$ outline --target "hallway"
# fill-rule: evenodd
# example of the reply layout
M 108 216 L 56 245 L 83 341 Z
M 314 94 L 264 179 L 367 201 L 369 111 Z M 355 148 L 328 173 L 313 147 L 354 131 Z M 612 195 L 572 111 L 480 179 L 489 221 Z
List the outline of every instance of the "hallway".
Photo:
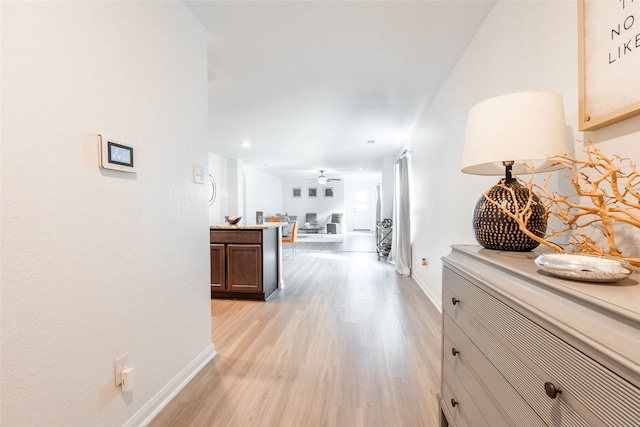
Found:
M 373 235 L 348 237 L 344 244 L 322 244 L 343 246 L 314 250 L 309 247 L 298 247 L 297 258 L 285 257 L 284 263 L 286 288 L 275 293 L 268 302 L 211 300 L 213 339 L 218 354 L 152 422 L 150 426 L 286 426 L 436 426 L 439 420 L 436 394 L 439 387 L 441 314 L 413 281 L 396 273 L 391 265 L 377 260 Z M 370 242 L 359 249 L 357 243 Z

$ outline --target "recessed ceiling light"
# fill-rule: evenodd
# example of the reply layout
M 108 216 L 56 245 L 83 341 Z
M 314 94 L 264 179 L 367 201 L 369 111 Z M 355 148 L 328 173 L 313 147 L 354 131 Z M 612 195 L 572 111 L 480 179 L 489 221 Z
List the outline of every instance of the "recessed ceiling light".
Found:
M 245 142 L 242 142 L 242 146 L 245 147 L 249 147 L 250 145 L 251 144 L 247 141 L 243 141 Z

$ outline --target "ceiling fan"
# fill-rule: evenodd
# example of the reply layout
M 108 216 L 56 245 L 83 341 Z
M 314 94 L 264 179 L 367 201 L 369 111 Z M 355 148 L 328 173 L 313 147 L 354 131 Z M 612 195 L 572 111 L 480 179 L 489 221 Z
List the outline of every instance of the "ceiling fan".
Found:
M 320 174 L 315 180 L 310 180 L 310 182 L 316 182 L 319 184 L 325 184 L 329 182 L 336 181 L 341 181 L 341 179 L 334 178 L 332 179 L 327 178 L 324 174 L 324 170 L 319 170 Z

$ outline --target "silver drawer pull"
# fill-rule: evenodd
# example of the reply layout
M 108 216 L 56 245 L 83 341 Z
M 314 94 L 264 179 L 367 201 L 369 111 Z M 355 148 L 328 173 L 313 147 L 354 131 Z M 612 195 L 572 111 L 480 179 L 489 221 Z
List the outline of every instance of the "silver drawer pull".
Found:
M 457 305 L 458 302 L 460 302 L 460 300 L 454 297 L 453 296 L 452 301 L 451 299 L 453 305 Z
M 452 407 L 456 407 L 458 404 L 458 402 L 453 398 L 451 398 L 451 403 Z
M 453 349 L 451 351 L 453 356 L 457 356 L 460 352 L 455 348 L 451 348 Z
M 554 399 L 558 396 L 557 395 L 562 393 L 562 391 L 556 388 L 554 384 L 550 382 L 546 382 L 544 385 L 545 391 L 548 397 L 552 398 L 550 399 Z

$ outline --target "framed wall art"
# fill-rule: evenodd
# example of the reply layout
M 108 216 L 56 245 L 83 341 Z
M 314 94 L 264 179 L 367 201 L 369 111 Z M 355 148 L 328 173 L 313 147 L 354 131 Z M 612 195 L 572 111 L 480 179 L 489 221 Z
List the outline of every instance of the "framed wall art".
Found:
M 292 190 L 292 197 L 295 198 L 301 198 L 302 196 L 302 189 L 299 187 L 293 187 Z
M 640 50 L 640 1 L 628 0 L 605 1 L 591 0 L 578 0 L 579 62 L 579 130 L 584 131 L 591 131 L 631 117 L 640 114 Z
M 327 187 L 323 188 L 323 194 L 325 198 L 330 198 L 334 197 L 334 188 L 332 187 Z
M 317 188 L 315 187 L 309 187 L 308 190 L 308 197 L 311 198 L 316 198 L 317 196 Z

